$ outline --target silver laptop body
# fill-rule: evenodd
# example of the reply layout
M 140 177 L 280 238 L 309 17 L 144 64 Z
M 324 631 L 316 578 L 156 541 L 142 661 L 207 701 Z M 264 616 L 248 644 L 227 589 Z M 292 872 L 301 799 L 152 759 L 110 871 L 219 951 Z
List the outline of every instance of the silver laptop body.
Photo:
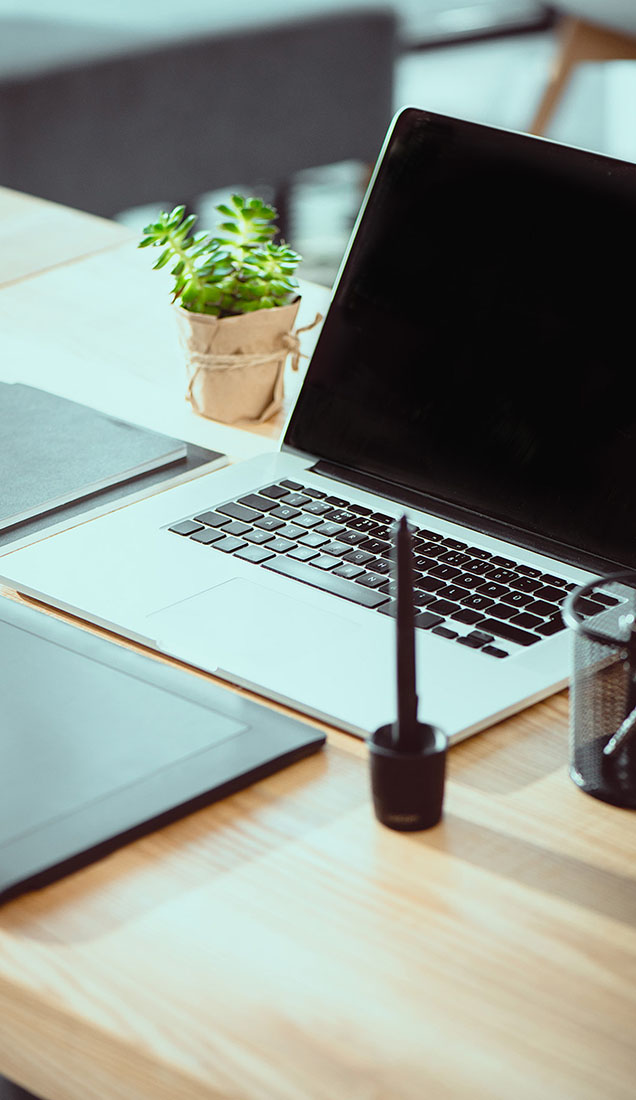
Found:
M 569 676 L 569 643 L 558 610 L 571 587 L 636 559 L 631 465 L 635 433 L 631 367 L 623 351 L 630 325 L 629 281 L 621 282 L 621 252 L 634 255 L 636 167 L 537 139 L 406 108 L 389 131 L 338 278 L 329 311 L 279 453 L 242 462 L 8 554 L 0 565 L 3 583 L 361 736 L 395 717 L 392 593 L 388 546 L 392 521 L 406 511 L 413 529 L 417 579 L 417 669 L 421 719 L 439 724 L 456 741 L 563 687 Z

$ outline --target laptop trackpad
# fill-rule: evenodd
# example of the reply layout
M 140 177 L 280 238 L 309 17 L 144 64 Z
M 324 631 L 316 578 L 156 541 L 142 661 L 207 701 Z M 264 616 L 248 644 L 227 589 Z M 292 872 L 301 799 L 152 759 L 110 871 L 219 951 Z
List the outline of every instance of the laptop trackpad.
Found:
M 350 664 L 360 643 L 361 627 L 336 613 L 320 609 L 302 599 L 302 589 L 298 598 L 291 598 L 265 586 L 236 577 L 149 615 L 150 630 L 160 648 L 209 670 L 225 670 L 237 676 L 285 693 L 295 685 L 295 698 L 302 686 L 308 687 L 327 674 L 346 680 L 348 671 L 342 657 L 348 654 Z M 320 668 L 315 667 L 318 654 Z

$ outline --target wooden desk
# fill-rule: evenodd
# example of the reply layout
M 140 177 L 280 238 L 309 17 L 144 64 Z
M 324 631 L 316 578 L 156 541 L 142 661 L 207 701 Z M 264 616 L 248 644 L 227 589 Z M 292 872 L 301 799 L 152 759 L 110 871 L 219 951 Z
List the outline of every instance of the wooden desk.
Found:
M 50 1100 L 421 1100 L 633 1100 L 636 1069 L 636 815 L 604 805 L 578 792 L 567 776 L 567 698 L 562 694 L 451 750 L 444 822 L 425 834 L 399 835 L 377 825 L 369 802 L 365 744 L 330 729 L 325 752 L 138 842 L 61 882 L 0 908 L 0 1071 Z M 128 303 L 109 290 L 113 274 L 136 262 L 124 243 L 103 253 L 65 264 L 0 292 L 0 346 L 16 347 L 25 287 L 34 313 L 22 347 L 49 348 L 52 380 L 69 355 L 88 372 L 109 369 L 112 382 L 99 392 L 117 407 L 131 339 L 134 352 L 166 308 L 161 295 Z M 107 309 L 93 351 L 72 335 L 59 309 L 70 288 L 81 289 L 92 326 L 95 292 Z M 165 355 L 134 367 L 131 406 L 151 392 L 150 369 L 172 371 Z M 158 414 L 167 416 L 171 380 L 156 384 Z M 219 447 L 216 425 L 203 421 L 194 428 Z M 32 362 L 30 379 L 46 377 L 44 368 Z M 247 431 L 233 436 L 240 451 Z

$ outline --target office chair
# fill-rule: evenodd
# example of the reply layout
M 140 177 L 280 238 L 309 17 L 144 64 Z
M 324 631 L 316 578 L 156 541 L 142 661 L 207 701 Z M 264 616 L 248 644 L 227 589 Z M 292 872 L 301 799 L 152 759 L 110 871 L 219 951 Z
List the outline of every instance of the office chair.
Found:
M 582 62 L 636 59 L 636 7 L 632 0 L 563 0 L 558 6 L 561 16 L 558 32 L 559 43 L 549 82 L 528 131 L 541 136 L 545 133 L 557 106 L 566 88 L 574 67 Z

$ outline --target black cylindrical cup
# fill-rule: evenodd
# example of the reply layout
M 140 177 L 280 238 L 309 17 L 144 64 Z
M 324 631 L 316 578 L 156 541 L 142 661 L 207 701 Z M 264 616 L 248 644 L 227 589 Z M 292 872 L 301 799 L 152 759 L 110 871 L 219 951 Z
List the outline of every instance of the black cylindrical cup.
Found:
M 378 728 L 369 740 L 371 784 L 375 813 L 378 820 L 388 827 L 400 831 L 412 831 L 428 829 L 438 823 L 442 814 L 444 792 L 447 737 L 441 730 L 426 723 L 417 723 L 420 745 L 415 752 L 402 752 L 393 747 L 393 728 L 391 724 Z

